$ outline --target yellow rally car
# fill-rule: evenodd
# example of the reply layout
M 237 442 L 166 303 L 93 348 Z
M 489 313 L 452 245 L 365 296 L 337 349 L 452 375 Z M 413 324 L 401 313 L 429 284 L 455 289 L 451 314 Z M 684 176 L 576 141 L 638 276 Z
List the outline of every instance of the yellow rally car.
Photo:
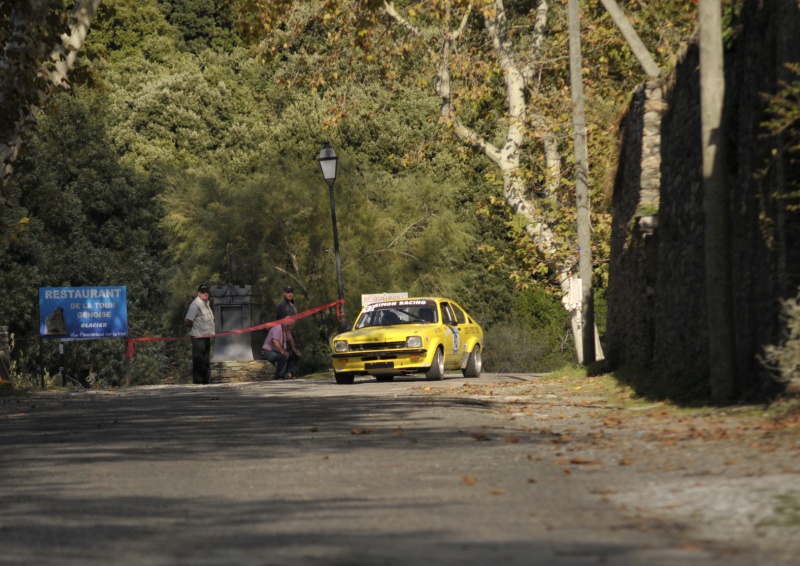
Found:
M 482 366 L 483 330 L 461 307 L 451 300 L 442 298 L 409 298 L 381 302 L 365 306 L 359 315 L 352 330 L 334 337 L 332 360 L 336 382 L 340 384 L 352 384 L 356 375 L 373 375 L 379 381 L 390 381 L 397 375 L 424 373 L 429 380 L 441 380 L 446 370 L 460 369 L 465 377 L 480 377 Z

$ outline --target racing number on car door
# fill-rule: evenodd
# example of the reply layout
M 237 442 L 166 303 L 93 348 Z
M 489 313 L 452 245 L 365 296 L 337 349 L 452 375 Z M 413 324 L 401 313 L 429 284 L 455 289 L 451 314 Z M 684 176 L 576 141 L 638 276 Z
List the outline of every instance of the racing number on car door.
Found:
M 447 303 L 442 303 L 442 315 L 444 324 L 448 326 L 450 331 L 447 337 L 447 341 L 446 348 L 450 349 L 454 355 L 458 353 L 460 346 L 460 337 L 457 325 L 457 321 L 451 306 Z

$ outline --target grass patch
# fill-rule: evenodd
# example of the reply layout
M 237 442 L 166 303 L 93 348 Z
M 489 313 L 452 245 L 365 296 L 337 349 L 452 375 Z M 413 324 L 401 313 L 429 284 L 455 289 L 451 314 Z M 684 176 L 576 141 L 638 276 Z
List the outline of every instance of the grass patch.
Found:
M 796 492 L 790 492 L 775 496 L 775 505 L 773 509 L 774 516 L 768 519 L 759 522 L 758 526 L 763 527 L 767 526 L 788 527 L 800 527 L 800 495 Z

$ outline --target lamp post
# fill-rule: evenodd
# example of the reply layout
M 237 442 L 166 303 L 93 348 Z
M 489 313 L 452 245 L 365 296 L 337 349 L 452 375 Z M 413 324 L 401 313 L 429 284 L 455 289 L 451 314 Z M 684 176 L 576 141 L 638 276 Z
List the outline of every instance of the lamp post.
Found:
M 340 302 L 340 330 L 343 332 L 348 330 L 345 310 L 343 284 L 340 257 L 334 193 L 334 184 L 337 176 L 338 158 L 335 151 L 327 140 L 321 148 L 318 159 L 324 179 L 329 187 L 333 229 L 335 262 L 337 277 L 338 291 L 338 295 Z

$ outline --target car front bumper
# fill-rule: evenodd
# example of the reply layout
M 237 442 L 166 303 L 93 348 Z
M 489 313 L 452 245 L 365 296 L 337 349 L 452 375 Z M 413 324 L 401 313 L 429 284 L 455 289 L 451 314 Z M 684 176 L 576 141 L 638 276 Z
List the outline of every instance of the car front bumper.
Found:
M 433 351 L 429 352 L 426 348 L 416 349 L 388 350 L 378 351 L 354 351 L 332 354 L 333 371 L 371 375 L 413 373 L 426 371 L 432 363 Z

